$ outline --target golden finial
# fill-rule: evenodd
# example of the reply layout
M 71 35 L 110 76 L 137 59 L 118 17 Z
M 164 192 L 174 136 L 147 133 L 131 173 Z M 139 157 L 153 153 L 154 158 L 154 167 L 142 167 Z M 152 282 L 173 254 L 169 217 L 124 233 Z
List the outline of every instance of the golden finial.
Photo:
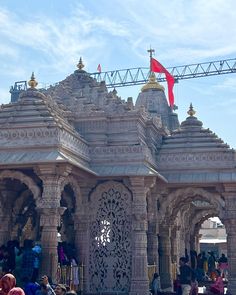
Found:
M 34 72 L 32 72 L 31 78 L 28 82 L 28 84 L 32 89 L 37 88 L 35 87 L 39 84 L 38 83 L 35 79 Z
M 84 68 L 84 65 L 82 61 L 82 59 L 80 56 L 79 63 L 78 62 L 77 67 L 79 70 L 83 70 L 81 69 Z
M 194 116 L 196 112 L 195 111 L 193 108 L 192 103 L 190 103 L 189 111 L 186 113 L 190 116 Z
M 164 87 L 160 84 L 158 83 L 160 82 L 157 82 L 155 74 L 152 71 L 151 74 L 150 74 L 148 83 L 144 85 L 141 89 L 142 92 L 149 89 L 156 89 L 164 91 Z

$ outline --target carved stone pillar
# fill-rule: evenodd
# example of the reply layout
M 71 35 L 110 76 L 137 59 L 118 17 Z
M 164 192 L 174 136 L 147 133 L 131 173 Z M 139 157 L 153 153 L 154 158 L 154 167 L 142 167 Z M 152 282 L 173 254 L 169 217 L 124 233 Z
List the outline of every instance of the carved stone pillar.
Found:
M 236 187 L 230 188 L 232 187 L 226 187 L 226 192 L 224 193 L 225 201 L 225 212 L 224 216 L 222 220 L 226 228 L 227 238 L 227 251 L 229 268 L 228 285 L 228 290 L 229 294 L 236 294 L 236 253 L 235 249 L 236 241 Z
M 157 191 L 155 187 L 153 190 L 152 188 L 148 194 L 147 201 L 148 225 L 147 238 L 147 249 L 148 261 L 148 265 L 156 265 L 156 271 L 159 267 L 159 263 L 158 244 L 159 222 L 157 209 Z
M 150 265 L 154 265 L 158 266 L 159 257 L 158 252 L 158 231 L 157 226 L 158 228 L 157 221 L 149 221 L 148 225 L 147 240 L 147 244 L 148 264 Z
M 80 184 L 80 189 L 82 200 L 81 207 L 77 208 L 77 212 L 74 215 L 75 237 L 75 245 L 76 247 L 78 260 L 81 267 L 80 280 L 81 280 L 80 285 L 80 292 L 89 292 L 89 261 L 90 247 L 89 243 L 90 231 L 90 212 L 88 212 L 89 204 L 88 206 L 89 199 L 89 195 L 92 189 L 96 186 L 96 181 L 90 181 L 88 182 L 84 182 Z
M 41 269 L 42 273 L 49 275 L 52 278 L 53 282 L 56 282 L 57 275 L 58 257 L 57 249 L 58 243 L 57 239 L 58 229 L 57 229 L 60 224 L 61 220 L 61 216 L 64 212 L 66 208 L 62 207 L 57 208 L 39 208 L 38 211 L 40 215 L 40 225 L 42 228 L 41 234 L 42 256 L 42 262 Z
M 132 210 L 133 214 L 132 227 L 133 232 L 132 236 L 133 240 L 132 247 L 132 268 L 131 283 L 130 294 L 138 294 L 143 295 L 148 294 L 149 290 L 149 286 L 147 262 L 147 233 L 146 235 L 147 227 L 147 210 L 145 185 L 143 177 L 131 177 L 131 182 L 133 194 L 133 206 Z
M 41 272 L 51 276 L 52 280 L 55 281 L 56 280 L 58 259 L 57 249 L 58 243 L 57 234 L 58 236 L 58 228 L 61 224 L 61 216 L 64 212 L 66 208 L 60 206 L 61 195 L 63 188 L 63 182 L 68 175 L 71 171 L 71 167 L 69 166 L 43 165 L 39 165 L 35 171 L 42 180 L 43 182 L 43 191 L 42 198 L 37 200 L 37 209 L 40 215 L 40 225 L 42 228 L 41 233 L 42 255 L 42 261 Z
M 171 260 L 171 249 L 170 230 L 170 226 L 167 224 L 161 224 L 160 226 L 160 230 L 159 235 L 160 233 L 159 246 L 159 250 L 160 268 L 161 288 L 165 290 L 172 290 L 173 287 L 171 273 L 172 273 Z
M 88 283 L 89 273 L 88 275 L 89 267 L 88 269 L 89 261 L 89 221 L 87 215 L 79 213 L 80 214 L 76 213 L 74 216 L 75 232 L 76 230 L 75 239 L 75 244 L 77 251 L 77 255 L 79 262 L 79 264 L 82 268 L 80 275 L 81 282 L 80 283 L 80 290 L 86 293 L 89 289 Z
M 172 280 L 175 280 L 177 277 L 177 267 L 179 259 L 179 246 L 178 242 L 179 238 L 179 226 L 174 225 L 171 230 L 171 236 L 170 240 L 171 242 L 171 254 L 172 272 Z

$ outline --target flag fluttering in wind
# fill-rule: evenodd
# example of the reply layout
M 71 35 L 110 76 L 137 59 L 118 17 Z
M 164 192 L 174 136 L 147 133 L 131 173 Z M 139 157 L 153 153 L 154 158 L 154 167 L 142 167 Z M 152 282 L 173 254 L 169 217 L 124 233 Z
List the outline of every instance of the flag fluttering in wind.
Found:
M 166 68 L 163 67 L 156 59 L 152 58 L 151 59 L 151 64 L 150 62 L 151 68 L 149 69 L 153 72 L 160 73 L 164 73 L 166 77 L 168 88 L 168 90 L 169 104 L 172 109 L 174 105 L 174 98 L 173 89 L 175 81 L 174 77 L 168 72 Z
M 99 63 L 97 67 L 97 72 L 101 73 L 101 65 Z

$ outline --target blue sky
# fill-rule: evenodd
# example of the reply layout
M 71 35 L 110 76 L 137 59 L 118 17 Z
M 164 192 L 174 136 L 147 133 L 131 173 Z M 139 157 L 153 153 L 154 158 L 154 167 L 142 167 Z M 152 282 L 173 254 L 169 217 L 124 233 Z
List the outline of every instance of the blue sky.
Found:
M 29 79 L 33 70 L 38 81 L 49 84 L 60 81 L 74 71 L 80 56 L 82 56 L 88 72 L 94 72 L 100 62 L 103 71 L 141 66 L 147 67 L 149 63 L 149 58 L 147 50 L 151 45 L 155 50 L 155 57 L 166 67 L 232 58 L 236 58 L 236 0 L 174 0 L 170 1 L 162 0 L 128 0 L 124 1 L 112 0 L 43 0 L 39 1 L 25 0 L 0 0 L 0 103 L 8 103 L 10 98 L 9 87 L 16 81 Z M 175 85 L 174 90 L 176 103 L 179 108 L 177 112 L 181 122 L 185 119 L 190 101 L 197 111 L 196 115 L 203 123 L 205 128 L 209 128 L 232 147 L 236 149 L 236 74 L 231 74 L 205 78 L 184 80 Z M 133 87 L 117 88 L 119 95 L 126 100 L 129 95 L 136 99 L 141 86 Z

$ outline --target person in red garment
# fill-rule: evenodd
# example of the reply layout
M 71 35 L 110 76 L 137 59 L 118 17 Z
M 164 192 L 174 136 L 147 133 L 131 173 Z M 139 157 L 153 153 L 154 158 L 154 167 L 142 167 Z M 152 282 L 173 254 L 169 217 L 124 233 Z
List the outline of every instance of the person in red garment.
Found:
M 216 280 L 212 285 L 210 288 L 209 293 L 207 294 L 211 295 L 215 295 L 215 294 L 219 295 L 223 295 L 224 293 L 224 285 L 223 280 L 221 276 L 218 276 Z

